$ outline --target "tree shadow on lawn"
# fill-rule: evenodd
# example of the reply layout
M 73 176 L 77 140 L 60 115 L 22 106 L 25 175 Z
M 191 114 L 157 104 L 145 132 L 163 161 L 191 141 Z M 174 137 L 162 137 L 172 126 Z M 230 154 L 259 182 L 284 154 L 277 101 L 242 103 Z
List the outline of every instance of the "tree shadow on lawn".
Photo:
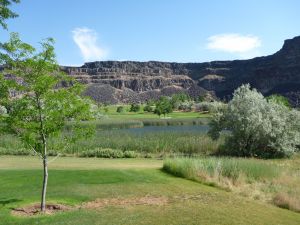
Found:
M 0 207 L 3 207 L 9 204 L 19 202 L 23 200 L 18 199 L 0 199 Z

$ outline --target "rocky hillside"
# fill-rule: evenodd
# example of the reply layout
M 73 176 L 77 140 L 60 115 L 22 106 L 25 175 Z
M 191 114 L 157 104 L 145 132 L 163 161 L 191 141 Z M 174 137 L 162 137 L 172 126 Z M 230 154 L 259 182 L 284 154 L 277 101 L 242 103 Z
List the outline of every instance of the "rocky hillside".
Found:
M 157 98 L 162 95 L 170 95 L 177 92 L 186 92 L 193 96 L 197 96 L 209 93 L 216 96 L 221 99 L 228 99 L 236 88 L 244 83 L 249 83 L 260 91 L 266 95 L 277 93 L 287 96 L 294 105 L 300 105 L 300 36 L 286 40 L 281 50 L 272 55 L 246 60 L 222 61 L 217 61 L 201 63 L 176 63 L 149 61 L 150 62 L 116 61 L 103 61 L 86 63 L 80 67 L 62 67 L 63 70 L 81 82 L 88 85 L 86 93 L 98 101 L 114 103 L 121 102 L 137 102 L 144 101 L 151 98 Z

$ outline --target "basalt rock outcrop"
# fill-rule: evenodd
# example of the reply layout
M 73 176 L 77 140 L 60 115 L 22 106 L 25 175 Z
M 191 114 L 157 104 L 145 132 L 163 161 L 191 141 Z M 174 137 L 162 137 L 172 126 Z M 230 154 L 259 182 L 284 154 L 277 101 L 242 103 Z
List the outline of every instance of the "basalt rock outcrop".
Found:
M 114 103 L 121 102 L 129 103 L 136 102 L 143 102 L 152 99 L 156 99 L 162 96 L 168 96 L 180 92 L 184 92 L 194 97 L 201 95 L 208 94 L 214 96 L 214 92 L 209 92 L 198 85 L 196 81 L 191 78 L 184 64 L 176 63 L 154 62 L 155 61 L 145 62 L 138 62 L 126 61 L 122 62 L 116 61 L 101 61 L 99 62 L 94 62 L 86 63 L 81 67 L 61 67 L 65 72 L 80 82 L 88 85 L 85 93 L 93 98 L 97 101 L 102 102 Z
M 88 85 L 86 93 L 98 101 L 115 103 L 120 102 L 140 102 L 152 98 L 157 98 L 162 95 L 169 95 L 179 92 L 185 92 L 194 97 L 208 93 L 222 99 L 229 99 L 235 89 L 244 83 L 249 83 L 265 95 L 276 93 L 287 96 L 294 105 L 300 104 L 300 36 L 286 40 L 281 50 L 270 56 L 259 57 L 247 60 L 221 61 L 217 61 L 201 63 L 175 63 L 151 61 L 147 62 L 121 61 L 102 61 L 85 63 L 82 67 L 72 67 L 62 66 L 63 70 L 81 82 Z

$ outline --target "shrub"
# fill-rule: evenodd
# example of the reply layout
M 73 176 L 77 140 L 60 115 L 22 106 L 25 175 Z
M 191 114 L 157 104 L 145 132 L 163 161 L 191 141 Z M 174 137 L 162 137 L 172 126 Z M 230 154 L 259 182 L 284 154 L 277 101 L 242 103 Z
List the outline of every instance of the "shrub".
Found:
M 30 150 L 23 148 L 22 149 L 18 149 L 8 152 L 8 154 L 17 155 L 30 155 L 32 152 Z
M 140 106 L 139 104 L 131 104 L 130 110 L 128 111 L 133 112 L 139 112 L 141 107 Z
M 144 112 L 153 112 L 153 107 L 147 104 L 143 109 Z
M 105 113 L 108 113 L 109 111 L 109 109 L 106 105 L 103 109 Z
M 197 103 L 194 105 L 195 109 L 195 111 L 202 112 L 206 112 L 215 113 L 225 108 L 226 106 L 227 105 L 221 102 L 215 101 L 213 102 L 203 102 Z
M 171 102 L 169 98 L 164 96 L 163 97 L 159 97 L 161 98 L 157 101 L 156 106 L 154 112 L 156 114 L 159 116 L 162 115 L 166 116 L 166 114 L 171 113 L 173 111 L 173 107 Z
M 222 154 L 251 157 L 261 157 L 265 158 L 289 156 L 296 151 L 300 141 L 300 113 L 295 110 L 291 110 L 284 106 L 273 102 L 269 102 L 258 92 L 255 89 L 251 90 L 249 85 L 243 85 L 235 91 L 232 99 L 226 108 L 219 110 L 215 113 L 210 125 L 209 135 L 214 139 L 218 139 L 219 135 L 222 130 L 228 130 L 225 142 L 225 144 L 222 149 Z
M 49 150 L 48 153 L 49 156 L 57 156 L 58 155 L 57 151 L 53 150 Z
M 88 151 L 84 151 L 79 154 L 79 157 L 96 157 L 96 155 L 95 150 L 86 150 Z
M 104 148 L 106 149 L 98 149 L 90 150 L 82 152 L 79 156 L 82 157 L 90 157 L 107 158 L 122 158 L 124 157 L 124 153 L 120 150 L 115 150 L 108 148 Z
M 124 113 L 125 112 L 125 108 L 122 106 L 118 106 L 116 112 L 119 113 Z
M 120 150 L 115 150 L 107 148 L 105 149 L 98 149 L 96 152 L 96 157 L 103 158 L 123 158 L 124 156 L 123 152 Z
M 172 104 L 172 109 L 179 109 L 179 106 L 182 104 L 180 103 L 189 102 L 191 98 L 190 97 L 188 94 L 184 93 L 178 93 L 173 95 L 172 95 L 170 99 L 169 99 L 171 106 Z
M 199 103 L 196 103 L 195 106 L 195 111 L 202 112 L 208 112 L 209 110 L 209 102 L 203 102 Z
M 137 158 L 138 156 L 138 154 L 134 151 L 124 151 L 124 158 Z
M 0 148 L 0 155 L 29 155 L 33 153 L 29 150 L 24 148 L 16 149 L 9 149 L 1 147 Z
M 192 111 L 192 109 L 193 103 L 191 102 L 183 102 L 179 104 L 178 109 L 181 110 L 188 112 Z
M 276 94 L 270 96 L 268 96 L 267 99 L 269 102 L 273 102 L 277 104 L 285 106 L 289 108 L 291 108 L 291 105 L 286 97 Z
M 7 109 L 3 106 L 0 105 L 0 117 L 2 115 L 6 115 L 7 113 Z

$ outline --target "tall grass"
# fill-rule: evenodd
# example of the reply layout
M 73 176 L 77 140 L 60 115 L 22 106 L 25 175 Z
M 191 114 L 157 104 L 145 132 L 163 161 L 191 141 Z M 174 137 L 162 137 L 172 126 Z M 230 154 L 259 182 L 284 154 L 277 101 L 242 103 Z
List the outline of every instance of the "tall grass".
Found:
M 231 180 L 234 185 L 239 179 L 245 179 L 246 182 L 260 181 L 272 179 L 279 176 L 280 171 L 277 166 L 261 161 L 253 159 L 227 158 L 222 158 L 208 157 L 206 158 L 184 158 L 166 159 L 164 162 L 163 169 L 168 172 L 177 176 L 199 181 L 209 182 L 213 182 L 217 185 L 223 186 L 222 180 L 227 179 Z
M 101 119 L 103 120 L 99 120 L 90 122 L 82 122 L 82 126 L 89 125 L 90 123 L 94 123 L 92 124 L 95 125 L 97 130 L 116 129 L 136 128 L 137 128 L 145 126 L 144 125 L 142 121 L 136 120 L 126 120 L 126 121 L 118 119 Z M 66 129 L 67 131 L 72 122 L 69 122 L 66 126 Z
M 254 159 L 232 158 L 225 158 L 208 157 L 204 158 L 183 158 L 165 159 L 164 162 L 163 169 L 167 172 L 173 175 L 201 182 L 207 184 L 220 187 L 232 191 L 236 193 L 253 199 L 257 199 L 274 204 L 280 207 L 300 212 L 300 190 L 299 159 L 292 160 L 270 161 Z M 286 167 L 290 165 L 297 161 L 297 166 Z
M 97 130 L 96 135 L 86 140 L 81 140 L 75 143 L 66 143 L 64 139 L 53 138 L 49 140 L 49 149 L 53 151 L 60 152 L 67 154 L 80 155 L 82 152 L 101 148 L 106 150 L 106 148 L 127 151 L 133 151 L 141 153 L 148 153 L 161 156 L 172 154 L 186 155 L 190 156 L 195 155 L 207 155 L 215 153 L 223 142 L 223 140 L 214 141 L 201 131 L 197 132 L 180 131 L 180 129 L 175 131 L 169 132 L 154 131 L 142 133 L 132 132 L 125 129 L 113 129 L 111 130 Z M 1 136 L 0 147 L 0 154 L 13 154 L 19 149 L 24 149 L 23 145 L 14 136 Z
M 96 136 L 87 140 L 83 140 L 71 145 L 66 149 L 66 153 L 76 154 L 90 149 L 101 148 L 119 149 L 125 151 L 134 151 L 144 153 L 153 153 L 157 154 L 172 153 L 181 153 L 187 155 L 199 155 L 197 154 L 206 155 L 216 152 L 223 140 L 215 141 L 211 140 L 207 135 L 198 133 L 186 132 L 149 132 L 141 134 L 129 132 L 125 130 L 106 130 L 98 132 Z M 57 140 L 53 140 L 53 144 L 61 145 Z
M 186 118 L 164 119 L 165 118 L 158 119 L 160 118 L 154 119 L 148 119 L 144 118 L 140 119 L 133 119 L 129 120 L 119 119 L 112 119 L 106 118 L 104 119 L 103 119 L 91 122 L 82 122 L 82 126 L 88 125 L 89 123 L 93 123 L 93 125 L 96 125 L 97 130 L 112 129 L 137 128 L 138 128 L 146 126 L 167 126 L 188 125 L 207 125 L 211 119 L 207 118 Z M 66 126 L 67 131 L 69 127 L 72 122 L 69 122 Z

